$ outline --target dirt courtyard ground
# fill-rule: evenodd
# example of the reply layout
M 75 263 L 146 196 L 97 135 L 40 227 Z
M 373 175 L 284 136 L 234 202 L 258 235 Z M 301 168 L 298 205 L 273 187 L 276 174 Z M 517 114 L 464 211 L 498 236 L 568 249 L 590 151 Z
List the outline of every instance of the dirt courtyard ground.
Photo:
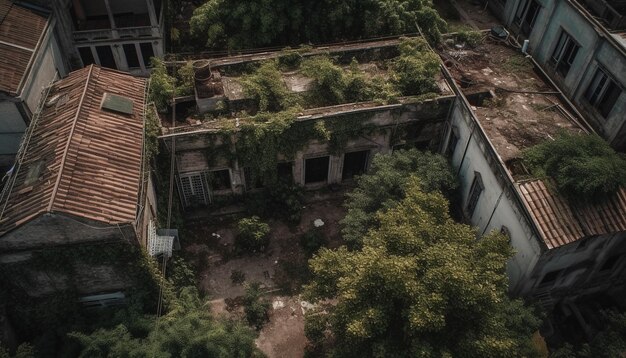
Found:
M 308 303 L 303 301 L 299 295 L 301 286 L 308 274 L 306 256 L 299 244 L 300 236 L 314 227 L 313 222 L 320 218 L 324 223 L 322 230 L 327 240 L 327 247 L 337 247 L 341 245 L 339 222 L 345 215 L 345 210 L 342 206 L 343 199 L 340 194 L 333 199 L 321 200 L 306 204 L 302 211 L 302 216 L 299 224 L 290 226 L 281 221 L 273 220 L 267 221 L 271 228 L 269 248 L 263 254 L 235 256 L 233 252 L 237 219 L 232 217 L 219 219 L 210 224 L 204 223 L 191 224 L 186 228 L 191 244 L 183 247 L 187 254 L 195 257 L 201 269 L 199 273 L 199 287 L 211 297 L 211 308 L 215 314 L 243 316 L 242 307 L 236 305 L 244 294 L 246 283 L 259 282 L 266 297 L 272 305 L 270 309 L 270 321 L 263 327 L 257 340 L 257 346 L 269 357 L 302 357 L 307 341 L 304 332 L 304 313 Z M 233 283 L 231 276 L 234 271 L 246 278 L 243 283 Z

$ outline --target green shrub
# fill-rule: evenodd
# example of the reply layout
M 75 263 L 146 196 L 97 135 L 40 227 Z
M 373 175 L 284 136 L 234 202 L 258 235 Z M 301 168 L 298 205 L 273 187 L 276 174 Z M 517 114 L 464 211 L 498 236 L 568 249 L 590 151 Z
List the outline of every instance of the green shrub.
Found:
M 259 111 L 280 111 L 288 108 L 295 104 L 295 97 L 289 91 L 284 82 L 276 61 L 267 61 L 262 63 L 260 67 L 253 73 L 245 76 L 241 79 L 241 83 L 246 94 L 254 99 L 258 104 Z
M 344 93 L 347 85 L 343 69 L 339 66 L 335 64 L 331 58 L 327 56 L 316 56 L 303 60 L 301 67 L 301 71 L 304 75 L 313 79 L 315 86 L 314 92 L 324 104 L 338 104 L 344 102 L 345 97 Z
M 247 322 L 258 330 L 260 330 L 265 323 L 270 320 L 268 312 L 270 307 L 270 302 L 261 297 L 260 285 L 257 281 L 249 285 L 246 289 L 243 302 L 244 306 L 244 311 Z
M 258 216 L 251 216 L 253 217 L 241 219 L 238 223 L 238 233 L 235 244 L 240 251 L 254 252 L 263 251 L 269 243 L 269 235 L 270 229 L 269 225 L 261 221 Z
M 304 189 L 294 184 L 282 181 L 269 184 L 262 190 L 255 193 L 251 193 L 247 196 L 245 201 L 247 210 L 250 214 L 259 216 L 265 218 L 274 218 L 282 220 L 295 224 L 299 223 L 303 206 L 304 196 Z
M 309 258 L 311 256 L 327 243 L 326 238 L 321 228 L 314 227 L 301 235 L 299 241 L 300 245 Z
M 440 72 L 440 65 L 438 56 L 430 51 L 425 41 L 419 38 L 403 39 L 399 45 L 400 55 L 393 62 L 391 68 L 391 80 L 399 91 L 405 96 L 418 95 L 430 92 L 436 92 L 437 90 L 435 79 L 436 74 Z
M 596 135 L 576 134 L 571 134 L 563 132 L 554 140 L 543 142 L 528 149 L 523 152 L 524 161 L 535 176 L 553 178 L 557 190 L 565 196 L 571 199 L 591 201 L 599 200 L 617 191 L 619 187 L 626 184 L 626 161 L 623 156 L 615 152 L 603 139 Z
M 482 43 L 483 37 L 483 33 L 479 31 L 461 30 L 456 35 L 457 41 L 465 43 L 468 46 L 472 48 L 476 47 Z
M 167 110 L 169 102 L 172 98 L 176 88 L 175 85 L 176 79 L 169 75 L 166 67 L 163 61 L 157 58 L 151 58 L 152 70 L 150 78 L 149 97 L 149 101 L 153 101 L 158 110 L 162 112 Z
M 195 73 L 192 61 L 187 61 L 186 64 L 180 67 L 177 72 L 177 77 L 176 96 L 186 96 L 194 94 L 195 78 Z

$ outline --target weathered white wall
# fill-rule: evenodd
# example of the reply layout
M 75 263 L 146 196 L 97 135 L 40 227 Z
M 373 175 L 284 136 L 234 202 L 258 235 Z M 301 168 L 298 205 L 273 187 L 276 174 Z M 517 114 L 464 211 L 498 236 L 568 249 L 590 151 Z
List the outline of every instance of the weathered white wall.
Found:
M 481 236 L 494 230 L 499 232 L 502 226 L 506 226 L 510 234 L 511 244 L 515 251 L 515 255 L 507 262 L 507 272 L 510 283 L 510 291 L 515 294 L 519 294 L 524 282 L 530 277 L 541 254 L 541 248 L 536 237 L 522 212 L 520 211 L 513 193 L 503 184 L 506 179 L 500 178 L 500 174 L 493 167 L 500 164 L 488 160 L 487 143 L 480 134 L 480 129 L 473 124 L 469 112 L 460 99 L 455 102 L 451 116 L 450 123 L 459 138 L 455 149 L 451 156 L 452 165 L 459 177 L 462 209 L 467 214 L 466 210 L 470 189 L 476 172 L 480 173 L 484 186 L 473 214 L 469 219 L 471 223 L 477 229 L 477 235 Z

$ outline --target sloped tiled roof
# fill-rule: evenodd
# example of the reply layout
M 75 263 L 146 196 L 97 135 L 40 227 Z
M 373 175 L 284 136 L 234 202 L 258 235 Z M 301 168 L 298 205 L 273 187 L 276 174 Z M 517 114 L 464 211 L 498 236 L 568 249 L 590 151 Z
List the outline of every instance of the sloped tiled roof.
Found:
M 15 181 L 0 221 L 0 235 L 46 212 L 61 212 L 109 224 L 131 222 L 135 220 L 140 180 L 146 80 L 120 72 L 91 65 L 86 68 L 73 72 L 66 78 L 55 83 L 47 97 L 41 114 L 36 122 L 21 164 L 16 170 Z M 128 98 L 132 101 L 133 113 L 129 115 L 102 109 L 101 105 L 105 92 Z
M 26 74 L 31 58 L 35 56 L 35 50 L 40 39 L 44 34 L 47 24 L 48 18 L 32 10 L 23 7 L 8 0 L 0 0 L 0 90 L 14 95 L 18 93 L 21 81 Z
M 543 240 L 550 250 L 592 235 L 600 235 L 622 231 L 626 231 L 626 191 L 621 189 L 611 197 L 598 203 L 571 203 L 547 187 L 542 180 L 531 180 L 533 181 L 522 182 L 517 184 L 523 199 L 529 211 L 539 230 Z

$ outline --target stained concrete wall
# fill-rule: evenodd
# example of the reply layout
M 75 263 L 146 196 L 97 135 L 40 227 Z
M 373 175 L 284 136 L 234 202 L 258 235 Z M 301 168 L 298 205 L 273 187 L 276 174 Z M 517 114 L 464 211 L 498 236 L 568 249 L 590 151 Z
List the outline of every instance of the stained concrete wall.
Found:
M 408 141 L 426 143 L 431 150 L 439 150 L 445 122 L 454 98 L 449 95 L 436 99 L 410 104 L 382 106 L 358 110 L 348 110 L 339 114 L 319 115 L 313 117 L 300 119 L 302 121 L 321 121 L 331 117 L 351 116 L 356 114 L 364 116 L 363 125 L 378 127 L 378 130 L 349 140 L 340 153 L 332 153 L 327 142 L 313 140 L 307 144 L 291 158 L 280 156 L 278 161 L 293 161 L 293 177 L 296 184 L 304 185 L 305 161 L 310 158 L 330 156 L 328 181 L 306 185 L 307 189 L 317 189 L 326 185 L 342 182 L 344 154 L 352 151 L 369 150 L 369 160 L 377 153 L 386 153 L 391 151 L 394 145 L 401 145 L 406 142 L 407 138 L 393 138 L 392 133 L 412 123 L 421 123 L 418 133 L 414 134 Z M 210 196 L 218 195 L 242 194 L 245 190 L 245 173 L 242 165 L 232 158 L 212 154 L 210 150 L 222 145 L 222 137 L 213 133 L 190 133 L 176 136 L 177 170 L 179 175 L 228 169 L 231 176 L 231 189 L 210 193 Z M 236 141 L 236 136 L 232 136 L 232 141 Z
M 507 273 L 510 283 L 509 289 L 514 295 L 523 293 L 524 284 L 529 278 L 542 254 L 542 248 L 534 231 L 516 200 L 515 194 L 507 184 L 507 180 L 497 168 L 501 165 L 495 157 L 490 154 L 489 144 L 481 134 L 481 130 L 473 121 L 469 110 L 459 98 L 455 103 L 451 115 L 446 147 L 449 143 L 450 133 L 454 132 L 458 139 L 455 149 L 451 154 L 451 163 L 459 178 L 462 208 L 469 221 L 476 229 L 477 236 L 481 236 L 492 231 L 500 231 L 504 225 L 510 234 L 510 242 L 516 253 L 507 264 Z M 477 205 L 471 217 L 467 210 L 470 189 L 477 172 L 480 174 L 484 185 L 484 189 L 478 200 Z

